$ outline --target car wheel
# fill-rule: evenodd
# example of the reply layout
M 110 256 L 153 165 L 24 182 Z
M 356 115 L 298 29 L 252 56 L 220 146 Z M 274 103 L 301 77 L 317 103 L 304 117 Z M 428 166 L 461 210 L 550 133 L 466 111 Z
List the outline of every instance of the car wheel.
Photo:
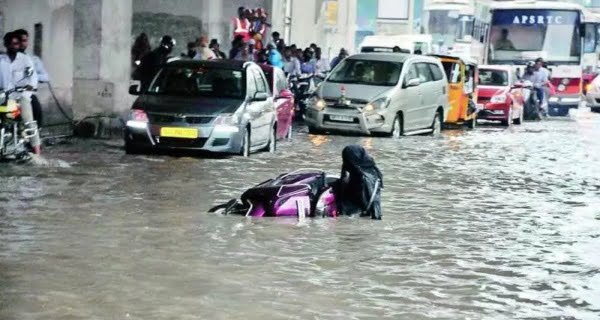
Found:
M 276 127 L 274 127 L 271 129 L 269 141 L 267 148 L 264 150 L 267 151 L 270 153 L 275 153 L 277 148 L 277 140 Z
M 248 157 L 250 156 L 251 140 L 251 135 L 250 130 L 246 129 L 242 142 L 241 150 L 240 151 L 240 155 L 244 157 Z
M 513 120 L 513 116 L 512 105 L 509 109 L 509 113 L 507 117 L 507 119 L 502 121 L 502 125 L 508 127 L 512 124 Z
M 395 118 L 393 123 L 391 133 L 390 131 L 390 136 L 393 138 L 399 138 L 404 134 L 403 129 L 403 121 L 402 117 L 398 114 Z
M 436 111 L 433 122 L 431 128 L 432 132 L 431 133 L 432 136 L 437 136 L 441 134 L 442 126 L 442 120 L 440 116 L 440 113 Z
M 475 129 L 477 126 L 477 119 L 475 115 L 474 117 L 466 122 L 466 124 L 467 128 L 471 129 Z
M 288 131 L 285 138 L 289 140 L 291 140 L 293 136 L 293 122 L 294 121 L 290 122 L 289 126 Z
M 513 119 L 513 123 L 516 125 L 521 125 L 523 123 L 524 117 L 523 110 L 521 110 L 519 118 Z

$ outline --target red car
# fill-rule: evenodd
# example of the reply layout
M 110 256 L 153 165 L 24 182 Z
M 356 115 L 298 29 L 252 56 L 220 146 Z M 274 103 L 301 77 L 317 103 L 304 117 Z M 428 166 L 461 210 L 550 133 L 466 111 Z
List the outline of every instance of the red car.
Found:
M 269 65 L 261 65 L 261 67 L 266 76 L 275 99 L 275 106 L 277 114 L 277 121 L 278 125 L 277 130 L 277 138 L 282 139 L 286 138 L 291 140 L 292 134 L 292 127 L 295 110 L 295 106 L 294 95 L 289 89 L 286 77 L 283 71 L 279 68 L 275 68 Z
M 509 126 L 514 123 L 518 125 L 523 122 L 524 98 L 523 93 L 523 89 L 515 86 L 517 79 L 516 75 L 509 66 L 479 66 L 479 80 L 477 105 L 480 110 L 478 114 L 478 119 L 496 121 L 501 121 L 502 125 Z

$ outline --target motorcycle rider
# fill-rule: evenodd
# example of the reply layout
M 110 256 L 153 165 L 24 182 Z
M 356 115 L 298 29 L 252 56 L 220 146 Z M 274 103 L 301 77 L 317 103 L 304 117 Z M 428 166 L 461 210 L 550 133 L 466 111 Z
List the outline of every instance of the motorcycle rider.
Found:
M 143 57 L 137 70 L 134 80 L 139 80 L 141 83 L 141 91 L 144 92 L 148 89 L 152 81 L 162 66 L 162 65 L 166 63 L 173 48 L 176 44 L 175 40 L 170 35 L 166 35 L 161 38 L 160 46 Z
M 50 82 L 50 78 L 41 59 L 37 55 L 33 54 L 28 54 L 26 51 L 28 47 L 29 41 L 29 34 L 26 30 L 22 29 L 18 29 L 13 32 L 18 35 L 21 41 L 20 52 L 26 55 L 28 55 L 34 64 L 35 70 L 34 70 L 37 75 L 39 83 L 46 83 Z M 41 127 L 43 118 L 42 107 L 36 95 L 32 93 L 31 99 L 34 117 L 35 120 L 37 121 L 38 127 Z
M 16 87 L 24 87 L 25 91 L 21 93 L 19 100 L 21 107 L 21 118 L 26 128 L 32 130 L 36 134 L 29 140 L 33 153 L 37 154 L 41 154 L 41 142 L 36 121 L 34 119 L 33 111 L 31 103 L 31 97 L 34 90 L 37 89 L 38 79 L 36 72 L 33 72 L 31 76 L 27 76 L 28 70 L 35 70 L 34 64 L 30 57 L 20 52 L 21 46 L 21 39 L 17 33 L 9 32 L 4 37 L 4 45 L 6 49 L 6 54 L 0 55 L 0 71 L 1 77 L 5 83 L 4 90 L 10 90 Z
M 284 51 L 283 67 L 283 71 L 288 75 L 295 76 L 299 76 L 301 73 L 301 66 L 299 61 L 294 55 L 293 57 L 292 49 L 288 47 Z

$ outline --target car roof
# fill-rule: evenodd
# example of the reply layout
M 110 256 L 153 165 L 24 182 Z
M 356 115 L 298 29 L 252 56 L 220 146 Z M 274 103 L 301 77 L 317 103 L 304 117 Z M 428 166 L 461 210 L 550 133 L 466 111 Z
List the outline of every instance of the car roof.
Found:
M 168 66 L 181 67 L 196 67 L 203 66 L 211 68 L 217 68 L 239 70 L 243 70 L 248 66 L 248 62 L 244 61 L 234 60 L 199 60 L 181 59 L 168 63 Z
M 407 60 L 418 59 L 430 62 L 436 62 L 440 61 L 434 58 L 422 55 L 417 55 L 402 53 L 362 53 L 349 56 L 348 59 L 360 60 L 383 61 L 398 62 L 403 63 L 407 61 Z

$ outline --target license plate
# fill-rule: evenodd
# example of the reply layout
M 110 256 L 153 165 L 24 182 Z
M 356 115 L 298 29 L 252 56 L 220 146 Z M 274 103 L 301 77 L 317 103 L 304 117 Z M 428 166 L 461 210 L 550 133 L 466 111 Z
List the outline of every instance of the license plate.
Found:
M 198 138 L 199 134 L 198 129 L 194 128 L 180 128 L 168 127 L 164 127 L 160 129 L 160 137 L 179 138 L 194 139 Z
M 495 110 L 494 109 L 493 114 L 500 115 L 504 115 L 504 111 L 502 110 Z
M 349 116 L 331 115 L 330 114 L 330 119 L 334 121 L 347 122 L 354 122 L 354 119 L 356 118 Z

